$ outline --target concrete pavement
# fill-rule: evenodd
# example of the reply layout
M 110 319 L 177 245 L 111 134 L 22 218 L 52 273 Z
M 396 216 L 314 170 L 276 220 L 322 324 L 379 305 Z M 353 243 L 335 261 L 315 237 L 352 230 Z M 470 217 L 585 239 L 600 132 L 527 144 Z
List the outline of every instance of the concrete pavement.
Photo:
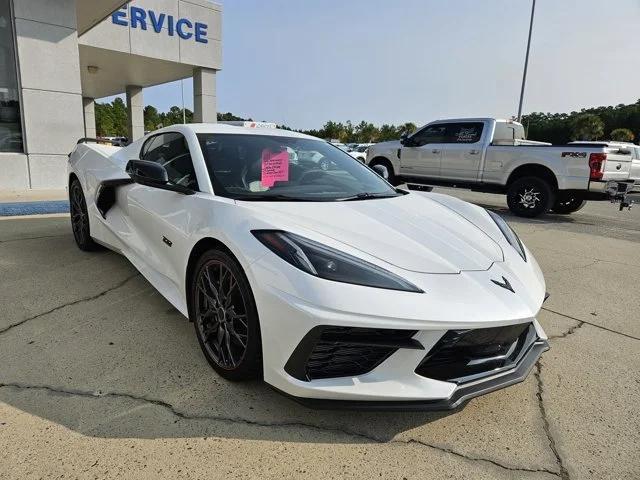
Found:
M 637 292 L 640 281 L 640 210 L 619 213 L 612 205 L 598 203 L 572 216 L 524 220 L 505 215 L 541 264 L 551 296 L 539 318 L 551 339 L 551 347 L 525 382 L 471 401 L 463 410 L 453 413 L 370 413 L 309 410 L 282 397 L 261 383 L 233 384 L 218 378 L 201 355 L 192 327 L 123 258 L 111 252 L 87 254 L 75 248 L 67 217 L 0 219 L 0 453 L 0 478 L 367 478 L 632 479 L 640 477 L 640 309 Z M 453 193 L 504 212 L 503 197 L 459 192 Z

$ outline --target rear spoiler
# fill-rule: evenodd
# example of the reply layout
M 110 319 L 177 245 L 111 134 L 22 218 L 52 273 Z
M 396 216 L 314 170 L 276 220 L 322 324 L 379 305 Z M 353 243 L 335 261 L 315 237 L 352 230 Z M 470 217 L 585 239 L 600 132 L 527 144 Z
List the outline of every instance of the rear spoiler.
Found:
M 76 144 L 94 143 L 106 144 L 110 144 L 113 146 L 119 147 L 123 147 L 127 145 L 125 142 L 113 140 L 94 138 L 85 137 L 78 140 Z

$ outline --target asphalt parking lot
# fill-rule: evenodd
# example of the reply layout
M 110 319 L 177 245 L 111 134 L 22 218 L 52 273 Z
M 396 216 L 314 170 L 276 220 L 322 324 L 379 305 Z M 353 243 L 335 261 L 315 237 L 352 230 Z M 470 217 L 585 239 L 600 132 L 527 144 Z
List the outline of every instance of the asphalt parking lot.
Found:
M 0 218 L 0 479 L 49 478 L 357 478 L 640 479 L 640 207 L 625 213 L 607 203 L 592 203 L 576 214 L 525 220 L 509 216 L 502 197 L 461 191 L 453 194 L 502 212 L 536 256 L 545 274 L 550 297 L 539 316 L 552 344 L 526 382 L 473 400 L 463 410 L 446 413 L 363 413 L 309 410 L 279 395 L 262 383 L 230 384 L 214 374 L 201 354 L 192 327 L 123 258 L 112 252 L 84 253 L 76 249 L 67 217 Z

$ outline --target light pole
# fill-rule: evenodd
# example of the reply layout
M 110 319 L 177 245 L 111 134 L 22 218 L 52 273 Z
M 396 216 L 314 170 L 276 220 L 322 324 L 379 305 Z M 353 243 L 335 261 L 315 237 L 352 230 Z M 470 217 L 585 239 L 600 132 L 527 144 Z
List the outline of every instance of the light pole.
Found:
M 533 24 L 535 9 L 536 0 L 532 0 L 532 5 L 530 23 L 528 37 L 526 52 L 524 67 L 522 83 L 519 103 L 518 114 L 517 118 L 519 123 L 521 121 L 522 113 L 523 100 L 525 88 L 528 65 Z
M 184 79 L 181 79 L 181 86 L 182 104 L 183 124 L 186 124 L 186 115 L 184 99 Z

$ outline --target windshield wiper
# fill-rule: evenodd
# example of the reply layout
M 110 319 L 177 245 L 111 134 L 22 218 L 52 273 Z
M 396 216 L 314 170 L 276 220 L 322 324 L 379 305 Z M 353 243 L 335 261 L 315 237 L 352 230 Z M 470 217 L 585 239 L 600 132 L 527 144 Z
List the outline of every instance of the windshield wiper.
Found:
M 400 195 L 396 193 L 391 194 L 379 193 L 363 192 L 355 195 L 337 199 L 337 201 L 352 201 L 372 199 L 389 198 L 400 196 Z
M 311 201 L 304 198 L 296 197 L 280 194 L 272 195 L 268 195 L 262 194 L 260 195 L 242 195 L 233 197 L 234 200 L 249 201 L 293 201 L 291 202 L 300 201 Z

